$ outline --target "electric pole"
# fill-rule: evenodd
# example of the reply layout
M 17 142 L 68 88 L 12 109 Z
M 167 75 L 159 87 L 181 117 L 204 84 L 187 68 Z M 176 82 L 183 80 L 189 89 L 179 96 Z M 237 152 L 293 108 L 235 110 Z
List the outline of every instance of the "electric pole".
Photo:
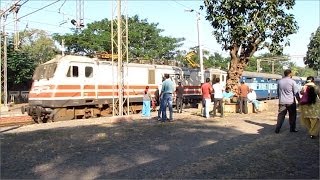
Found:
M 84 27 L 84 0 L 76 0 L 76 20 L 74 19 L 71 20 L 71 23 L 75 26 L 77 30 L 79 30 Z
M 196 12 L 197 24 L 197 31 L 198 45 L 199 51 L 200 67 L 200 71 L 201 83 L 204 83 L 204 75 L 203 58 L 203 52 L 201 44 L 201 38 L 200 34 L 201 32 L 200 25 L 199 21 L 200 23 L 200 12 L 196 11 L 193 9 L 189 9 L 184 11 L 190 12 L 194 12 L 194 11 Z
M 7 77 L 7 34 L 5 30 L 6 22 L 8 15 L 13 12 L 14 13 L 15 27 L 15 36 L 14 43 L 16 49 L 18 45 L 17 41 L 18 42 L 19 40 L 17 35 L 16 37 L 17 31 L 17 14 L 21 6 L 21 5 L 17 4 L 22 0 L 15 0 L 13 4 L 8 8 L 4 10 L 0 10 L 0 41 L 2 40 L 2 35 L 3 37 L 3 59 L 2 56 L 2 43 L 0 42 L 0 105 L 2 102 L 2 96 L 3 98 L 3 107 L 0 106 L 4 111 L 8 111 L 8 96 Z M 2 29 L 2 34 L 1 31 L 1 22 L 2 24 L 3 22 Z
M 129 113 L 129 95 L 128 74 L 128 19 L 126 11 L 127 10 L 126 1 L 122 4 L 122 0 L 113 0 L 117 2 L 112 2 L 112 13 L 111 30 L 112 64 L 112 69 L 114 72 L 114 65 L 115 57 L 117 57 L 117 69 L 115 74 L 113 71 L 113 78 L 112 76 L 113 82 L 113 115 L 124 116 L 124 103 L 127 102 L 127 116 Z M 114 93 L 117 89 L 117 97 L 116 99 Z M 124 62 L 126 62 L 126 70 L 125 72 Z M 125 16 L 122 16 L 122 12 L 126 14 Z M 118 81 L 115 83 L 115 79 Z M 116 78 L 115 77 L 116 74 Z
M 64 45 L 65 42 L 63 38 L 62 41 L 62 48 L 61 46 L 62 50 L 62 56 L 66 55 L 65 54 L 65 43 Z
M 17 50 L 19 45 L 19 39 L 18 24 L 17 15 L 20 9 L 21 5 L 17 4 L 14 4 L 12 8 L 12 9 L 8 12 L 13 13 L 14 19 L 14 50 Z
M 198 41 L 199 51 L 200 65 L 201 81 L 201 83 L 204 83 L 204 74 L 203 59 L 203 53 L 201 45 L 200 34 L 200 23 L 199 25 L 200 18 L 200 14 L 199 12 L 195 12 L 197 13 L 197 27 Z
M 2 56 L 2 32 L 1 28 L 2 20 L 2 10 L 0 9 L 0 15 L 1 13 L 0 18 L 0 111 L 1 113 L 2 101 L 2 78 L 3 80 L 2 73 L 3 75 L 2 70 L 2 63 L 3 65 Z M 1 2 L 0 4 L 0 8 L 1 8 Z

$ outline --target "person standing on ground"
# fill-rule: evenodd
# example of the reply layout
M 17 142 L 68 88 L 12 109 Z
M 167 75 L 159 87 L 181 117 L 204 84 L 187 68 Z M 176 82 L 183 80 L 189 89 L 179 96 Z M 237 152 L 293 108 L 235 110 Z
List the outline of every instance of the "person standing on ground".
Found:
M 239 113 L 242 114 L 242 112 L 246 114 L 248 113 L 247 102 L 247 96 L 249 92 L 249 88 L 247 84 L 246 86 L 244 79 L 243 81 L 242 79 L 240 87 L 238 88 L 239 90 L 239 95 L 240 93 L 239 100 L 239 109 L 240 107 Z
M 173 116 L 172 101 L 173 103 L 172 95 L 174 91 L 174 84 L 170 79 L 170 78 L 169 74 L 166 74 L 164 75 L 166 80 L 162 83 L 161 96 L 162 94 L 162 117 L 161 121 L 164 122 L 167 120 L 166 109 L 167 105 L 169 108 L 169 121 L 171 121 L 173 120 Z
M 149 86 L 146 86 L 146 87 L 143 93 L 143 100 L 142 115 L 144 117 L 150 117 L 151 112 L 150 103 L 152 98 L 150 93 L 149 90 Z
M 182 82 L 178 82 L 178 86 L 176 90 L 176 101 L 177 111 L 178 113 L 182 113 L 183 100 L 184 88 L 181 83 Z
M 158 121 L 161 121 L 162 117 L 162 115 L 161 117 L 163 106 L 162 108 L 163 104 L 163 101 L 162 103 L 163 97 L 162 99 L 162 94 L 161 92 L 159 93 L 159 88 L 160 90 L 162 89 L 162 85 L 165 79 L 163 76 L 162 80 L 157 89 L 158 91 L 159 96 L 158 94 L 158 107 L 159 105 L 158 114 L 158 118 L 157 116 Z
M 203 116 L 207 118 L 209 118 L 209 109 L 211 101 L 212 86 L 211 86 L 210 82 L 210 78 L 206 78 L 206 83 L 202 84 L 201 89 L 202 99 L 202 103 L 204 107 Z
M 221 113 L 220 117 L 223 117 L 224 115 L 223 110 L 224 112 L 223 107 L 223 88 L 221 84 L 220 83 L 220 78 L 216 78 L 215 83 L 212 87 L 213 88 L 214 98 L 213 116 L 214 118 L 216 115 L 216 110 L 219 103 L 220 111 L 220 115 Z
M 159 88 L 156 88 L 156 91 L 154 93 L 155 103 L 156 101 L 156 106 L 159 106 L 160 98 Z
M 259 108 L 260 102 L 255 98 L 257 98 L 256 93 L 251 87 L 250 90 L 250 91 L 247 96 L 249 103 L 252 103 L 254 108 L 254 112 L 257 113 L 261 112 L 260 111 Z
M 296 129 L 296 118 L 297 112 L 296 107 L 296 103 L 295 96 L 299 101 L 300 99 L 296 83 L 292 78 L 292 74 L 290 69 L 288 69 L 284 71 L 284 76 L 280 81 L 279 79 L 277 89 L 279 101 L 279 108 L 278 112 L 276 128 L 275 129 L 275 133 L 279 133 L 287 112 L 289 112 L 289 116 L 290 132 L 298 132 Z
M 303 87 L 301 91 L 302 97 L 300 100 L 300 107 L 301 111 L 300 116 L 301 123 L 307 127 L 310 137 L 310 138 L 314 139 L 319 134 L 319 130 L 320 126 L 319 127 L 320 115 L 320 100 L 319 102 L 320 92 L 319 87 L 316 86 L 314 82 L 314 77 L 310 76 L 308 77 L 307 78 L 307 82 Z

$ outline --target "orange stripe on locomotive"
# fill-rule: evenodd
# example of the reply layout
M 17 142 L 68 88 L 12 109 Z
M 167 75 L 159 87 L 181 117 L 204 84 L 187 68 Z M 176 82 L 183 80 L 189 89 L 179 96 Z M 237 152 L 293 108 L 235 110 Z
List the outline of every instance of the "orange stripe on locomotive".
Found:
M 118 96 L 118 86 L 106 85 L 84 85 L 82 89 L 80 85 L 50 85 L 45 87 L 49 87 L 51 88 L 47 89 L 37 92 L 31 91 L 29 94 L 29 98 L 33 99 L 34 98 L 51 98 L 60 97 L 58 98 L 64 97 L 68 98 L 69 97 L 80 97 L 87 98 L 85 97 L 106 96 Z M 143 92 L 146 86 L 142 85 L 131 85 L 130 87 L 129 85 L 129 90 L 128 92 L 125 85 L 124 90 L 124 95 L 134 96 L 141 95 L 142 97 L 142 92 Z M 153 94 L 158 86 L 154 85 L 150 85 L 149 87 L 149 91 L 152 95 Z M 36 86 L 32 88 L 35 89 L 40 88 L 42 87 L 36 87 Z

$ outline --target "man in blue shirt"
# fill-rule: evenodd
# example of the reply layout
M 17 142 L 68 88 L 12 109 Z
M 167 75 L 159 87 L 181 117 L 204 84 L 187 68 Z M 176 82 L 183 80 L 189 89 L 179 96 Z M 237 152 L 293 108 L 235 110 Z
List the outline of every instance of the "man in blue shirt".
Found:
M 161 121 L 164 122 L 167 120 L 166 109 L 167 105 L 169 108 L 169 113 L 170 113 L 169 117 L 169 121 L 172 121 L 173 119 L 173 111 L 172 104 L 173 100 L 172 95 L 174 91 L 174 84 L 170 79 L 170 78 L 169 74 L 165 74 L 164 76 L 166 80 L 162 83 L 161 95 L 160 95 L 162 98 L 162 117 Z
M 231 98 L 235 95 L 233 94 L 235 93 L 231 92 L 229 87 L 227 87 L 225 92 L 223 92 L 223 101 L 226 103 L 230 103 L 231 102 Z
M 297 114 L 295 97 L 299 100 L 300 98 L 298 94 L 298 91 L 296 83 L 292 78 L 291 70 L 289 69 L 288 69 L 284 71 L 284 75 L 285 77 L 278 81 L 278 86 L 277 88 L 279 100 L 279 108 L 278 112 L 277 123 L 275 131 L 275 133 L 279 133 L 285 118 L 285 116 L 289 111 L 289 116 L 290 132 L 298 132 L 296 129 L 296 116 Z

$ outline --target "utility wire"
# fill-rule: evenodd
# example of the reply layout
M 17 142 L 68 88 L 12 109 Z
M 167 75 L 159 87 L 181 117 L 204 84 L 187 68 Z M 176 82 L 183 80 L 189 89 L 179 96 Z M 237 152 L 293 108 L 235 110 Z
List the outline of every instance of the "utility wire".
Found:
M 50 6 L 60 1 L 61 0 L 57 0 L 57 1 L 51 3 L 36 10 L 25 15 L 18 18 L 17 20 L 19 20 L 25 17 L 37 12 Z
M 201 13 L 200 12 L 200 11 L 185 5 L 176 0 L 171 0 L 174 2 L 179 5 L 184 7 L 190 10 L 193 10 L 201 15 L 201 16 L 206 17 L 206 16 Z
M 27 0 L 21 4 L 20 3 L 20 8 L 22 6 L 30 0 Z
M 25 17 L 35 13 L 52 5 L 62 0 L 58 0 L 56 1 L 55 1 L 51 3 L 36 10 L 22 16 L 18 18 L 17 17 L 17 21 Z M 5 25 L 5 26 L 13 22 L 14 22 L 16 21 L 12 21 L 6 24 Z
M 58 10 L 59 14 L 61 9 L 62 8 L 66 1 L 67 0 L 64 0 L 64 1 Z

